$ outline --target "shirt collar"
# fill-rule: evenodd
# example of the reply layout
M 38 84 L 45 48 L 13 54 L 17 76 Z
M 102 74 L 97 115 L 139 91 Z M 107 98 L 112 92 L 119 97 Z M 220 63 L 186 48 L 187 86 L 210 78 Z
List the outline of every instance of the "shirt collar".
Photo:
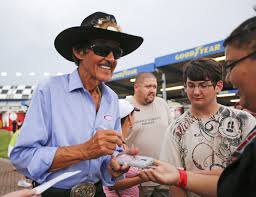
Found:
M 69 92 L 73 92 L 71 91 L 78 89 L 83 88 L 83 85 L 78 72 L 78 69 L 74 70 L 70 75 L 69 80 Z
M 103 95 L 105 99 L 106 97 L 106 99 L 110 104 L 112 100 L 112 95 L 110 93 L 109 87 L 102 82 L 101 85 L 102 97 Z
M 74 70 L 70 75 L 69 80 L 69 92 L 72 92 L 73 90 L 80 89 L 84 89 L 84 87 L 78 72 L 78 69 Z M 106 86 L 102 81 L 101 86 L 102 97 L 103 96 L 105 96 L 106 99 L 110 104 L 111 102 L 112 97 L 109 91 L 110 91 L 108 87 L 109 86 Z

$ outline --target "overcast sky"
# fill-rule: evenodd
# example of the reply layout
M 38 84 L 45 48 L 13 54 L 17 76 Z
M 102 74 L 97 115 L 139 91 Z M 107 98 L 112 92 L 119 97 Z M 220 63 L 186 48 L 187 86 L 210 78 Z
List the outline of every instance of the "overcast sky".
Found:
M 154 58 L 201 45 L 224 39 L 234 28 L 244 20 L 256 14 L 252 7 L 256 4 L 256 0 L 156 0 L 75 0 L 1 0 L 0 9 L 0 22 L 1 26 L 0 37 L 1 41 L 0 48 L 0 72 L 8 73 L 6 77 L 0 76 L 0 85 L 5 84 L 33 84 L 45 78 L 43 73 L 49 73 L 53 75 L 57 73 L 66 73 L 71 72 L 76 68 L 73 63 L 69 62 L 60 56 L 56 51 L 53 44 L 54 40 L 58 33 L 67 28 L 74 26 L 79 26 L 82 20 L 90 14 L 96 11 L 102 11 L 115 15 L 117 21 L 124 32 L 137 35 L 144 37 L 144 42 L 138 50 L 131 54 L 122 58 L 118 63 L 117 70 L 121 70 L 145 64 L 154 62 Z M 20 72 L 21 76 L 16 78 L 16 72 Z M 28 74 L 32 72 L 36 74 L 33 77 Z

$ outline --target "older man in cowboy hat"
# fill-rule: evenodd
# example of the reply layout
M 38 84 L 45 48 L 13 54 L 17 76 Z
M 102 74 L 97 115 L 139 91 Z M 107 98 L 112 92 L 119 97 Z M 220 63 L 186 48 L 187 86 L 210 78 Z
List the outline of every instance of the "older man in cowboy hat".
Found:
M 111 161 L 111 156 L 118 147 L 122 145 L 122 138 L 120 132 L 120 118 L 118 106 L 118 97 L 104 82 L 110 80 L 117 63 L 117 59 L 134 51 L 142 44 L 143 40 L 141 37 L 131 35 L 120 32 L 120 28 L 117 24 L 114 16 L 106 13 L 97 12 L 85 18 L 80 26 L 68 28 L 60 33 L 55 40 L 55 46 L 58 52 L 66 59 L 74 62 L 78 67 L 73 73 L 61 76 L 53 77 L 39 84 L 35 92 L 18 140 L 16 145 L 11 154 L 11 161 L 22 173 L 31 178 L 38 185 L 52 179 L 65 172 L 70 172 L 81 170 L 81 172 L 56 184 L 45 192 L 42 196 L 84 196 L 81 194 L 89 194 L 85 196 L 104 196 L 101 184 L 108 186 L 113 185 L 115 181 L 111 175 L 117 176 L 121 173 L 112 170 L 112 167 L 116 170 L 124 170 L 113 160 Z M 109 166 L 110 161 L 112 162 L 112 166 Z

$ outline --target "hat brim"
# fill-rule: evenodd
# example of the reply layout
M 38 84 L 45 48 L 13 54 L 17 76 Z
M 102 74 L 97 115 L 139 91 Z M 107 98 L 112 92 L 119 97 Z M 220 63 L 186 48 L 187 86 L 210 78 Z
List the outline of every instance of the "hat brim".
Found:
M 56 38 L 54 44 L 56 49 L 62 56 L 68 60 L 73 62 L 74 61 L 72 55 L 72 47 L 77 44 L 84 42 L 98 39 L 102 39 L 115 41 L 119 43 L 123 51 L 123 55 L 121 56 L 124 56 L 132 52 L 138 48 L 142 43 L 144 38 L 137 36 L 124 33 L 107 30 L 98 28 L 90 27 L 84 27 L 80 26 L 78 27 L 72 27 L 65 30 L 60 33 Z

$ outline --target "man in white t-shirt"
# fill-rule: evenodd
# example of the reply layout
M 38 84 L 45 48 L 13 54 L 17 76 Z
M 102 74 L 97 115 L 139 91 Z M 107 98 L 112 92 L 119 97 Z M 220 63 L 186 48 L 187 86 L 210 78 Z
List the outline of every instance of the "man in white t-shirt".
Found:
M 157 80 L 155 76 L 151 73 L 140 73 L 136 78 L 134 86 L 134 96 L 127 99 L 132 105 L 140 109 L 140 113 L 133 114 L 135 121 L 133 127 L 129 131 L 126 140 L 129 146 L 133 145 L 139 148 L 141 155 L 149 156 L 158 159 L 160 153 L 161 145 L 163 141 L 166 130 L 171 120 L 169 108 L 165 100 L 156 96 L 157 90 Z M 168 188 L 152 182 L 142 183 L 142 189 L 145 197 L 152 197 L 169 196 Z
M 160 159 L 166 161 L 175 166 L 184 168 L 185 170 L 194 171 L 198 171 L 207 170 L 207 171 L 215 169 L 223 170 L 231 161 L 231 155 L 240 143 L 255 126 L 255 120 L 253 116 L 246 112 L 217 104 L 217 94 L 223 89 L 222 74 L 222 67 L 220 63 L 210 59 L 191 60 L 184 66 L 183 75 L 183 79 L 187 96 L 191 103 L 192 107 L 172 123 L 167 130 L 163 145 L 161 150 Z M 173 197 L 192 196 L 199 196 L 195 194 L 187 192 L 181 188 L 172 186 L 170 190 Z

